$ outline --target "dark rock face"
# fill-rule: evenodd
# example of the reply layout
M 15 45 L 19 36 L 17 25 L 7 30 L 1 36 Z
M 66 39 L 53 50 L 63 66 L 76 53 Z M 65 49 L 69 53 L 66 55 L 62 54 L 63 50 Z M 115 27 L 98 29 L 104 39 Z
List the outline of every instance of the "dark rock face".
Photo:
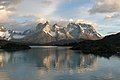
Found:
M 75 45 L 71 48 L 74 50 L 80 50 L 85 53 L 93 53 L 97 54 L 102 53 L 120 53 L 120 33 L 116 34 L 113 35 L 107 36 L 100 40 L 89 40 L 83 41 L 78 44 L 73 44 Z
M 21 43 L 8 41 L 4 40 L 0 40 L 0 49 L 9 50 L 7 51 L 12 50 L 22 50 L 29 49 L 31 48 L 27 45 Z

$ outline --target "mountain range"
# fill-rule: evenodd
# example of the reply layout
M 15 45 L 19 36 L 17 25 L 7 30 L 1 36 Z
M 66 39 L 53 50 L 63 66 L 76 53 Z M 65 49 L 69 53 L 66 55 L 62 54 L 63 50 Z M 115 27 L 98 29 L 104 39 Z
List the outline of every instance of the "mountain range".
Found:
M 9 40 L 14 41 L 20 42 L 28 44 L 34 44 L 32 45 L 36 44 L 43 45 L 45 44 L 50 45 L 61 45 L 68 44 L 81 41 L 84 40 L 94 40 L 101 39 L 102 37 L 95 29 L 93 25 L 92 24 L 77 22 L 70 22 L 66 25 L 63 26 L 63 25 L 55 23 L 52 25 L 47 21 L 44 23 L 40 23 L 36 26 L 34 30 L 31 29 L 20 32 L 11 30 L 8 30 L 8 33 L 4 34 L 6 35 L 10 35 L 8 36 L 7 37 L 9 37 Z M 7 40 L 6 36 L 2 36 L 5 40 L 6 38 Z M 4 32 L 6 32 L 5 30 Z

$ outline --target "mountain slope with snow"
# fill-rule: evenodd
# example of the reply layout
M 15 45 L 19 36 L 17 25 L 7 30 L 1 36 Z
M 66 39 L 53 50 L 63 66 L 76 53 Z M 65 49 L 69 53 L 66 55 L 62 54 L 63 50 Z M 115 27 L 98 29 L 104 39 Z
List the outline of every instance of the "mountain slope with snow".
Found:
M 9 40 L 12 38 L 10 36 L 12 35 L 8 32 L 10 31 L 7 31 L 4 27 L 0 27 L 0 39 L 4 39 Z
M 11 30 L 7 30 L 2 27 L 1 29 L 0 27 L 0 37 L 7 40 L 16 41 L 25 43 L 40 44 L 46 44 L 50 43 L 55 44 L 67 44 L 81 41 L 82 40 L 94 40 L 101 39 L 101 35 L 95 30 L 95 26 L 86 22 L 77 21 L 71 22 L 56 22 L 52 24 L 49 22 L 47 21 L 43 23 L 39 23 L 34 29 L 30 29 L 23 31 L 17 31 Z
M 68 44 L 70 40 L 75 41 L 82 39 L 93 40 L 100 39 L 101 37 L 102 36 L 98 33 L 97 32 L 94 28 L 95 27 L 91 25 L 86 23 L 79 23 L 71 22 L 69 23 L 65 26 L 58 25 L 57 23 L 56 23 L 52 25 L 49 25 L 51 24 L 47 21 L 44 23 L 40 23 L 36 26 L 36 30 L 31 34 L 24 37 L 25 38 L 20 39 L 20 41 L 27 43 L 43 44 L 50 43 L 52 42 L 59 43 L 59 41 L 62 41 L 62 45 L 63 43 L 67 43 L 63 41 L 68 41 Z

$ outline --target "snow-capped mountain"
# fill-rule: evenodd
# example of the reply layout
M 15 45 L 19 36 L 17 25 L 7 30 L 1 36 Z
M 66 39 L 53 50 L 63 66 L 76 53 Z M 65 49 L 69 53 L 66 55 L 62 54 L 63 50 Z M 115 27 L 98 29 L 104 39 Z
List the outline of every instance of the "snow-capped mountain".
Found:
M 25 33 L 24 35 L 22 31 L 7 30 L 6 28 L 2 27 L 0 27 L 0 38 L 6 40 L 16 39 L 20 39 L 26 36 L 25 35 Z
M 3 39 L 10 40 L 12 38 L 10 36 L 12 35 L 8 32 L 10 31 L 7 31 L 4 27 L 0 27 L 0 38 Z
M 67 23 L 62 21 L 63 22 L 57 22 L 53 24 L 52 24 L 47 21 L 43 23 L 39 23 L 35 28 L 36 29 L 30 29 L 23 31 L 6 30 L 5 28 L 1 27 L 0 30 L 0 36 L 4 39 L 18 41 L 27 43 L 44 44 L 53 42 L 58 43 L 62 40 L 62 44 L 66 43 L 70 43 L 72 41 L 77 41 L 81 39 L 85 39 L 92 40 L 100 39 L 101 37 L 101 35 L 95 30 L 94 25 L 90 24 L 86 22 L 83 23 L 83 22 L 76 21 L 68 22 Z
M 36 26 L 36 30 L 31 34 L 29 35 L 25 35 L 27 36 L 22 39 L 19 40 L 26 43 L 37 43 L 41 44 L 44 43 L 42 44 L 48 43 L 52 41 L 53 41 L 53 36 L 52 38 L 50 31 L 51 33 L 50 29 L 50 25 L 49 27 L 48 22 L 44 23 L 40 23 Z
M 69 23 L 65 26 L 58 25 L 57 23 L 56 23 L 52 25 L 47 21 L 44 23 L 40 23 L 36 26 L 36 30 L 33 33 L 33 34 L 28 35 L 22 39 L 21 40 L 21 41 L 29 43 L 35 43 L 44 44 L 52 42 L 56 42 L 55 41 L 59 43 L 60 40 L 74 40 L 76 41 L 80 39 L 85 39 L 94 40 L 102 38 L 100 37 L 102 36 L 98 33 L 97 32 L 94 28 L 94 26 L 86 23 L 82 23 L 78 22 L 80 23 L 72 22 Z

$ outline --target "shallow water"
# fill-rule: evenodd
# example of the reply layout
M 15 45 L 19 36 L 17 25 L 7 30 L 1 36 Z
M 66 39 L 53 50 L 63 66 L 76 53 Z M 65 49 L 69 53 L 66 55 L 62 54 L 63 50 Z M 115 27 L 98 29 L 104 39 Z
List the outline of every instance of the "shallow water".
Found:
M 120 58 L 118 57 L 113 56 L 108 59 L 107 58 L 95 56 L 91 54 L 83 54 L 79 52 L 70 50 L 68 48 L 64 47 L 63 48 L 59 47 L 33 47 L 32 49 L 28 50 L 13 52 L 8 52 L 1 50 L 0 53 L 0 80 L 120 80 Z

